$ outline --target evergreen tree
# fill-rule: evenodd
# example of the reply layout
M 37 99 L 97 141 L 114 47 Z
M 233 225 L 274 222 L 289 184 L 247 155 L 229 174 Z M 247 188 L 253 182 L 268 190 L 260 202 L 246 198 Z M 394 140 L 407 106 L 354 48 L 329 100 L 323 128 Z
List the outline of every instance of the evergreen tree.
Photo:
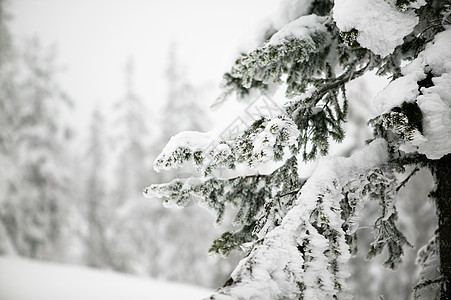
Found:
M 154 245 L 158 250 L 158 254 L 154 258 L 153 266 L 158 266 L 157 272 L 159 276 L 172 281 L 188 282 L 209 287 L 214 287 L 223 282 L 236 260 L 235 256 L 227 260 L 221 258 L 206 256 L 210 241 L 221 231 L 215 228 L 202 225 L 212 223 L 212 216 L 207 211 L 195 206 L 191 206 L 183 211 L 168 210 L 160 207 L 154 225 L 159 228 L 158 242 Z M 177 57 L 177 47 L 172 43 L 169 49 L 166 73 L 167 93 L 160 120 L 160 135 L 154 148 L 159 149 L 179 131 L 195 131 L 207 129 L 210 123 L 209 117 L 202 106 L 205 95 L 199 87 L 192 84 L 186 74 L 186 70 Z M 190 168 L 184 168 L 156 174 L 157 181 L 162 182 L 181 175 L 191 174 L 194 170 Z
M 92 115 L 88 145 L 88 149 L 85 158 L 87 172 L 84 194 L 85 201 L 82 214 L 83 219 L 87 221 L 87 230 L 83 237 L 85 246 L 85 261 L 87 265 L 95 267 L 109 267 L 109 256 L 107 236 L 106 232 L 111 220 L 110 216 L 111 212 L 107 202 L 105 170 L 106 164 L 106 147 L 105 121 L 99 109 L 96 109 Z
M 114 159 L 117 163 L 114 167 L 114 175 L 111 179 L 112 183 L 110 198 L 108 206 L 112 214 L 112 218 L 106 233 L 111 252 L 109 262 L 111 268 L 118 271 L 132 273 L 144 273 L 137 270 L 146 267 L 146 263 L 140 260 L 141 255 L 146 255 L 139 252 L 143 250 L 140 243 L 150 242 L 138 237 L 140 233 L 135 230 L 136 217 L 128 214 L 138 204 L 140 197 L 140 187 L 149 177 L 150 173 L 144 159 L 149 151 L 149 146 L 143 142 L 143 137 L 149 136 L 146 108 L 142 99 L 136 94 L 134 84 L 135 69 L 133 58 L 129 57 L 125 65 L 124 72 L 124 95 L 116 102 L 114 107 L 116 116 L 114 127 L 114 134 L 112 142 L 115 150 Z
M 15 113 L 17 110 L 18 101 L 16 101 L 18 91 L 17 86 L 17 78 L 18 58 L 14 51 L 14 47 L 12 44 L 12 38 L 9 31 L 7 21 L 9 18 L 5 8 L 5 1 L 1 0 L 0 3 L 0 129 L 0 166 L 2 170 L 0 173 L 0 211 L 5 209 L 4 207 L 9 205 L 7 203 L 8 191 L 11 187 L 11 183 L 17 175 L 11 157 L 14 152 L 13 146 L 14 130 L 16 123 Z M 2 223 L 7 221 L 4 214 L 0 213 L 0 229 L 2 232 L 0 235 L 0 254 L 14 252 L 12 244 L 12 239 L 5 227 Z
M 286 102 L 278 115 L 264 115 L 238 134 L 216 136 L 212 133 L 185 132 L 173 137 L 155 162 L 155 169 L 162 170 L 192 164 L 198 167 L 200 177 L 174 180 L 167 184 L 153 185 L 145 189 L 145 195 L 164 197 L 166 203 L 183 207 L 195 200 L 217 213 L 217 222 L 221 222 L 226 208 L 236 207 L 234 222 L 240 228 L 225 233 L 213 242 L 211 252 L 226 254 L 239 247 L 247 249 L 247 256 L 242 260 L 226 283 L 210 299 L 349 299 L 351 293 L 347 284 L 349 259 L 356 251 L 357 232 L 365 203 L 372 199 L 378 204 L 377 217 L 373 226 L 374 239 L 366 256 L 370 259 L 385 250 L 386 256 L 383 265 L 390 268 L 398 268 L 405 247 L 410 244 L 398 227 L 397 194 L 412 177 L 407 170 L 429 168 L 435 180 L 435 189 L 431 195 L 437 207 L 438 229 L 432 241 L 419 252 L 418 261 L 423 268 L 414 294 L 421 299 L 450 299 L 451 255 L 451 117 L 451 56 L 450 2 L 442 0 L 286 0 L 265 35 L 265 39 L 259 47 L 237 59 L 231 71 L 224 76 L 222 102 L 232 93 L 245 100 L 260 93 L 270 96 L 276 87 L 285 90 Z M 341 142 L 345 136 L 343 127 L 347 114 L 346 84 L 372 70 L 378 74 L 391 76 L 391 83 L 372 100 L 378 116 L 370 121 L 375 137 L 362 149 L 354 151 L 350 157 L 326 157 L 331 141 Z M 319 157 L 316 169 L 306 178 L 300 178 L 298 170 L 300 160 L 308 161 Z M 221 169 L 238 169 L 243 164 L 254 172 L 231 177 L 218 175 Z M 279 162 L 276 168 L 268 172 L 262 171 L 268 162 Z
M 360 250 L 350 261 L 350 270 L 351 276 L 348 280 L 354 299 L 376 299 L 380 295 L 388 299 L 412 299 L 412 287 L 416 284 L 419 271 L 419 267 L 415 262 L 416 254 L 423 245 L 427 243 L 437 224 L 431 201 L 425 201 L 432 188 L 432 179 L 429 171 L 425 169 L 421 170 L 411 167 L 406 171 L 410 173 L 415 171 L 410 180 L 406 183 L 406 187 L 400 190 L 397 196 L 398 200 L 397 208 L 399 215 L 398 226 L 412 246 L 404 249 L 403 263 L 395 270 L 380 267 L 383 262 L 383 255 L 370 260 L 364 260 L 372 240 L 372 225 L 378 217 L 378 203 L 367 202 L 362 210 L 362 215 L 358 233 L 358 246 Z M 347 121 L 345 126 L 346 136 L 342 144 L 332 145 L 331 153 L 348 156 L 364 145 L 364 141 L 371 138 L 371 130 L 366 124 L 366 120 L 371 119 L 375 114 L 371 107 L 371 100 L 373 96 L 367 84 L 376 79 L 374 74 L 369 74 L 354 81 L 347 86 L 347 95 L 349 106 Z
M 115 110 L 117 114 L 117 118 L 115 121 L 115 130 L 116 134 L 114 143 L 117 149 L 117 159 L 118 163 L 116 167 L 117 177 L 114 184 L 115 188 L 114 196 L 117 200 L 117 205 L 121 205 L 126 201 L 139 195 L 140 188 L 148 176 L 149 172 L 144 163 L 148 147 L 143 141 L 142 137 L 149 134 L 146 122 L 146 109 L 142 100 L 136 93 L 134 87 L 134 60 L 130 57 L 127 61 L 124 71 L 125 79 L 125 95 L 115 104 Z
M 173 44 L 169 48 L 168 62 L 166 70 L 167 94 L 165 104 L 163 108 L 161 127 L 161 136 L 165 143 L 169 138 L 180 131 L 191 130 L 199 131 L 208 126 L 209 121 L 204 111 L 200 105 L 200 101 L 201 95 L 199 89 L 194 87 L 187 79 L 182 65 L 177 57 L 177 47 Z
M 121 199 L 122 205 L 116 209 L 116 215 L 114 225 L 109 230 L 111 242 L 114 249 L 112 257 L 113 267 L 118 270 L 150 276 L 167 280 L 188 282 L 206 286 L 215 286 L 225 279 L 227 273 L 231 269 L 224 260 L 207 256 L 208 243 L 218 232 L 214 228 L 198 225 L 212 222 L 211 215 L 197 207 L 188 208 L 185 212 L 165 210 L 157 201 L 143 203 L 141 199 L 141 188 L 134 187 L 134 198 L 122 199 L 123 193 L 113 193 L 113 198 Z M 166 75 L 168 86 L 167 99 L 157 122 L 162 125 L 162 132 L 156 137 L 145 132 L 135 136 L 141 139 L 145 136 L 152 142 L 148 156 L 152 155 L 155 148 L 159 148 L 175 133 L 182 130 L 201 130 L 206 118 L 198 104 L 200 95 L 195 87 L 188 83 L 175 56 L 175 49 L 171 49 Z M 176 176 L 176 171 L 169 174 L 151 174 L 139 180 L 152 180 L 159 181 Z M 128 116 L 139 119 L 146 116 L 141 108 Z M 139 170 L 129 165 L 131 176 L 137 176 Z M 128 151 L 118 158 L 125 164 L 124 156 L 131 155 L 133 151 Z M 116 142 L 120 147 L 129 137 L 127 136 Z M 139 167 L 145 169 L 145 165 L 141 165 L 142 157 L 132 158 L 140 163 Z M 122 177 L 120 177 L 117 186 L 118 190 L 126 187 L 121 184 Z M 214 272 L 207 271 L 214 268 Z
M 3 196 L 1 215 L 2 220 L 7 231 L 18 254 L 36 258 L 61 259 L 59 254 L 63 253 L 64 241 L 64 229 L 67 224 L 69 175 L 64 163 L 68 159 L 64 151 L 65 142 L 70 135 L 70 131 L 63 121 L 62 117 L 70 102 L 62 91 L 55 79 L 57 68 L 54 62 L 54 51 L 43 51 L 38 40 L 35 38 L 27 42 L 16 63 L 17 73 L 9 83 L 9 93 L 4 97 L 6 120 L 12 121 L 6 128 L 8 142 L 7 157 L 14 166 L 13 172 L 9 173 L 5 181 L 6 185 Z

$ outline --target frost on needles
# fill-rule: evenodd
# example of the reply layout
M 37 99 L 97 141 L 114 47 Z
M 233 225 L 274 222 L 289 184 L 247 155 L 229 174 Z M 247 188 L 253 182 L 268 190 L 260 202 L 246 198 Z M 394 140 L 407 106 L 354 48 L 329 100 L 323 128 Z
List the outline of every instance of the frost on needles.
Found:
M 356 239 L 362 210 L 366 201 L 376 201 L 379 207 L 378 217 L 374 225 L 374 241 L 370 246 L 368 259 L 386 250 L 385 267 L 395 268 L 400 264 L 404 249 L 409 243 L 396 225 L 397 215 L 396 203 L 397 193 L 411 176 L 404 175 L 408 166 L 431 169 L 436 181 L 435 199 L 439 217 L 439 228 L 431 243 L 421 251 L 418 263 L 430 269 L 432 260 L 440 272 L 422 272 L 415 290 L 415 296 L 425 299 L 446 299 L 450 286 L 451 266 L 447 265 L 445 254 L 451 255 L 451 246 L 446 241 L 446 234 L 451 233 L 447 207 L 451 206 L 450 166 L 451 138 L 451 48 L 450 5 L 447 1 L 401 0 L 284 0 L 268 27 L 260 46 L 239 57 L 229 72 L 224 75 L 223 92 L 217 100 L 217 106 L 234 95 L 243 102 L 259 94 L 269 94 L 281 89 L 285 92 L 286 101 L 280 114 L 271 118 L 263 116 L 237 135 L 229 138 L 221 138 L 213 133 L 183 132 L 173 137 L 155 162 L 155 170 L 162 170 L 190 166 L 197 168 L 197 176 L 177 179 L 165 184 L 152 185 L 145 189 L 144 195 L 162 197 L 166 205 L 182 207 L 196 202 L 216 213 L 218 223 L 222 222 L 229 208 L 233 211 L 235 230 L 226 232 L 214 241 L 210 251 L 224 255 L 235 249 L 246 251 L 246 256 L 238 265 L 227 282 L 212 295 L 210 299 L 351 299 L 352 293 L 346 284 L 349 258 L 357 252 Z M 343 127 L 347 114 L 346 83 L 370 71 L 391 77 L 391 83 L 372 101 L 379 115 L 370 121 L 374 131 L 374 139 L 348 158 L 327 157 L 330 141 L 341 142 L 346 135 Z M 317 167 L 308 178 L 299 178 L 299 161 L 318 160 Z M 271 164 L 277 166 L 269 172 L 261 171 Z M 396 182 L 401 176 L 407 178 L 402 182 Z M 442 253 L 440 260 L 432 259 Z

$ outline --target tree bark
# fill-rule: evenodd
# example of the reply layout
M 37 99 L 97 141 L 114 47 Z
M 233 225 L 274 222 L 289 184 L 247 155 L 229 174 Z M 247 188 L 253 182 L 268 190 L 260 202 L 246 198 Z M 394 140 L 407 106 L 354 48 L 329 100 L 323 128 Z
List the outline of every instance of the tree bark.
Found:
M 436 189 L 433 195 L 436 201 L 438 220 L 438 243 L 440 259 L 440 264 L 441 284 L 440 289 L 441 293 L 440 300 L 451 300 L 451 153 L 434 162 L 433 173 L 437 184 Z

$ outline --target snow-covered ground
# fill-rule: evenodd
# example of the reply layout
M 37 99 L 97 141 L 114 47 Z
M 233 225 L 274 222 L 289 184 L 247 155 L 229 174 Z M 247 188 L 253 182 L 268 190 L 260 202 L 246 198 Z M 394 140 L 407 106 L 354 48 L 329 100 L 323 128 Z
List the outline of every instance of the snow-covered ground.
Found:
M 101 271 L 77 266 L 40 262 L 13 257 L 0 257 L 0 300 L 7 300 L 125 300 L 152 300 L 187 299 L 199 299 L 209 296 L 210 291 L 198 287 L 143 278 L 106 271 Z

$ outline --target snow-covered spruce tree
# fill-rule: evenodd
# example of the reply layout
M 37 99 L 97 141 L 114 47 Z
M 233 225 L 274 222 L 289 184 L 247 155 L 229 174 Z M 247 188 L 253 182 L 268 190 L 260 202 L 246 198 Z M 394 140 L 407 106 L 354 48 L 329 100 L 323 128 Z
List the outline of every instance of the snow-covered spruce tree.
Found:
M 205 113 L 200 104 L 201 97 L 199 88 L 190 83 L 185 73 L 184 67 L 180 62 L 177 56 L 177 46 L 174 44 L 170 44 L 167 66 L 165 72 L 166 81 L 168 86 L 166 101 L 162 113 L 162 123 L 161 138 L 165 144 L 168 139 L 176 133 L 180 132 L 180 128 L 189 128 L 189 130 L 200 130 L 207 127 L 209 120 L 204 117 Z
M 114 107 L 116 114 L 115 131 L 116 135 L 114 141 L 117 152 L 117 157 L 118 163 L 116 167 L 117 175 L 114 185 L 116 189 L 114 195 L 116 205 L 120 205 L 129 199 L 138 197 L 138 191 L 141 186 L 150 173 L 145 164 L 145 157 L 149 147 L 143 141 L 142 136 L 147 135 L 149 131 L 146 119 L 146 108 L 140 96 L 135 93 L 135 70 L 133 57 L 129 57 L 124 68 L 125 86 L 125 94 L 116 102 Z
M 417 297 L 427 299 L 450 299 L 451 289 L 451 124 L 451 8 L 448 0 L 286 0 L 265 33 L 261 45 L 237 59 L 231 71 L 224 76 L 223 93 L 219 102 L 234 94 L 245 100 L 259 93 L 269 95 L 278 89 L 284 89 L 286 101 L 279 116 L 263 116 L 238 135 L 226 137 L 209 133 L 184 132 L 173 137 L 155 162 L 156 170 L 176 168 L 192 163 L 199 168 L 199 177 L 186 179 L 177 179 L 167 184 L 153 185 L 145 189 L 145 196 L 160 195 L 166 203 L 182 207 L 195 200 L 217 213 L 217 222 L 221 222 L 225 209 L 230 206 L 236 207 L 235 223 L 240 229 L 225 233 L 212 243 L 211 251 L 224 255 L 241 246 L 249 252 L 236 268 L 227 282 L 212 295 L 210 299 L 350 299 L 352 293 L 346 286 L 347 266 L 350 256 L 356 252 L 356 233 L 364 203 L 370 200 L 377 201 L 380 213 L 373 227 L 374 238 L 368 254 L 370 258 L 386 250 L 385 266 L 395 268 L 400 264 L 404 246 L 409 244 L 397 226 L 396 195 L 411 176 L 405 172 L 407 168 L 429 168 L 434 176 L 436 185 L 432 196 L 437 206 L 438 224 L 437 234 L 419 254 L 418 262 L 424 267 L 414 293 Z M 346 83 L 371 71 L 391 77 L 391 81 L 372 102 L 379 116 L 369 121 L 374 130 L 374 137 L 367 146 L 348 157 L 325 157 L 331 141 L 341 141 L 345 135 L 343 128 L 347 112 Z M 308 178 L 300 178 L 298 168 L 300 160 L 308 161 L 319 157 L 317 166 Z M 239 169 L 244 165 L 252 170 L 241 176 L 225 176 L 224 169 Z M 268 162 L 280 162 L 272 172 L 260 172 L 260 167 Z
M 114 133 L 112 141 L 115 151 L 113 157 L 117 162 L 114 167 L 110 200 L 108 204 L 112 216 L 107 233 L 110 255 L 110 265 L 114 270 L 131 273 L 137 273 L 136 264 L 144 268 L 145 263 L 135 263 L 144 252 L 141 247 L 143 242 L 150 243 L 139 236 L 143 234 L 136 230 L 133 222 L 138 221 L 127 213 L 139 202 L 142 185 L 150 175 L 150 171 L 145 161 L 146 154 L 149 150 L 149 146 L 142 137 L 149 134 L 147 110 L 141 97 L 135 91 L 135 66 L 133 57 L 129 57 L 126 62 L 124 70 L 124 94 L 114 105 L 115 114 Z
M 206 210 L 194 205 L 183 210 L 169 210 L 159 205 L 158 201 L 153 200 L 159 207 L 153 209 L 154 217 L 151 224 L 149 224 L 149 220 L 141 220 L 136 224 L 140 229 L 146 224 L 153 226 L 154 230 L 148 226 L 153 233 L 155 241 L 151 247 L 158 251 L 153 257 L 151 266 L 156 269 L 158 277 L 173 281 L 187 282 L 210 287 L 216 287 L 224 282 L 231 271 L 238 261 L 235 257 L 230 256 L 227 260 L 218 257 L 208 256 L 207 251 L 212 240 L 221 233 L 220 229 L 203 225 L 212 223 L 212 216 Z M 160 131 L 154 147 L 160 151 L 172 136 L 178 132 L 190 130 L 201 131 L 207 129 L 210 123 L 201 104 L 206 98 L 204 90 L 192 83 L 187 75 L 188 71 L 178 58 L 177 47 L 173 42 L 169 47 L 166 70 L 165 69 L 166 89 L 165 104 L 158 118 Z M 180 176 L 181 172 L 187 174 L 190 170 L 179 170 L 157 173 L 157 183 L 165 182 Z
M 15 150 L 14 136 L 16 125 L 15 113 L 18 109 L 19 105 L 18 101 L 16 101 L 18 92 L 17 82 L 18 64 L 18 58 L 13 45 L 13 40 L 8 27 L 8 22 L 9 16 L 5 8 L 5 0 L 0 0 L 0 129 L 0 165 L 2 169 L 0 173 L 0 211 L 5 211 L 7 206 L 11 206 L 10 201 L 7 201 L 10 189 L 12 188 L 12 183 L 17 179 L 18 173 L 15 169 L 13 160 L 11 158 Z M 8 221 L 5 213 L 0 213 L 0 254 L 15 253 L 12 240 L 11 233 L 3 223 Z
M 0 216 L 18 254 L 35 258 L 58 260 L 63 258 L 64 252 L 69 204 L 68 199 L 70 183 L 69 171 L 65 166 L 68 158 L 66 148 L 70 130 L 61 118 L 70 105 L 70 101 L 65 95 L 55 78 L 58 70 L 54 60 L 54 51 L 44 51 L 35 37 L 24 45 L 24 50 L 16 49 L 19 59 L 15 61 L 17 69 L 14 79 L 10 81 L 9 92 L 1 100 L 5 104 L 8 126 L 4 129 L 7 133 L 8 158 L 13 170 L 3 169 L 6 179 L 6 188 L 0 202 Z
M 134 198 L 124 199 L 123 204 L 117 210 L 112 230 L 112 237 L 114 248 L 112 257 L 116 263 L 115 268 L 124 271 L 155 277 L 166 280 L 188 282 L 211 287 L 215 287 L 224 282 L 228 274 L 232 269 L 232 265 L 223 266 L 226 261 L 217 257 L 207 257 L 207 251 L 211 240 L 220 233 L 211 226 L 201 226 L 212 222 L 212 216 L 199 207 L 193 206 L 183 211 L 177 210 L 167 210 L 156 201 L 143 202 L 141 196 L 142 187 L 133 186 Z M 157 115 L 155 111 L 142 115 L 143 110 L 137 110 L 127 118 L 143 119 L 148 122 L 150 129 L 162 123 L 161 131 L 157 134 L 150 134 L 143 132 L 135 136 L 142 140 L 144 135 L 151 137 L 152 141 L 146 155 L 157 157 L 156 149 L 160 150 L 172 135 L 183 130 L 202 130 L 200 126 L 205 125 L 205 118 L 198 106 L 202 98 L 195 87 L 189 83 L 183 74 L 183 68 L 177 60 L 174 46 L 172 46 L 169 55 L 169 59 L 166 71 L 166 79 L 168 90 L 166 97 L 166 104 Z M 156 182 L 164 182 L 177 176 L 177 170 L 170 172 L 155 174 L 138 178 L 142 180 L 152 180 Z M 138 167 L 144 170 L 150 170 L 141 164 L 142 157 L 138 157 L 134 160 L 140 164 L 130 171 L 130 176 L 136 176 Z M 126 151 L 120 157 L 122 161 L 132 151 Z M 119 189 L 124 187 L 119 179 L 116 184 Z M 118 145 L 127 140 L 126 134 L 122 140 L 118 141 Z M 117 192 L 113 197 L 119 197 Z
M 83 160 L 85 164 L 86 171 L 86 179 L 84 183 L 84 191 L 83 189 L 84 200 L 81 206 L 81 214 L 86 221 L 87 226 L 86 231 L 82 233 L 82 237 L 84 244 L 84 260 L 87 265 L 94 267 L 107 267 L 109 264 L 109 247 L 106 234 L 107 228 L 111 220 L 111 213 L 108 207 L 105 172 L 106 162 L 106 146 L 105 121 L 101 112 L 97 107 L 92 114 L 91 119 L 91 123 L 89 129 L 88 146 Z

